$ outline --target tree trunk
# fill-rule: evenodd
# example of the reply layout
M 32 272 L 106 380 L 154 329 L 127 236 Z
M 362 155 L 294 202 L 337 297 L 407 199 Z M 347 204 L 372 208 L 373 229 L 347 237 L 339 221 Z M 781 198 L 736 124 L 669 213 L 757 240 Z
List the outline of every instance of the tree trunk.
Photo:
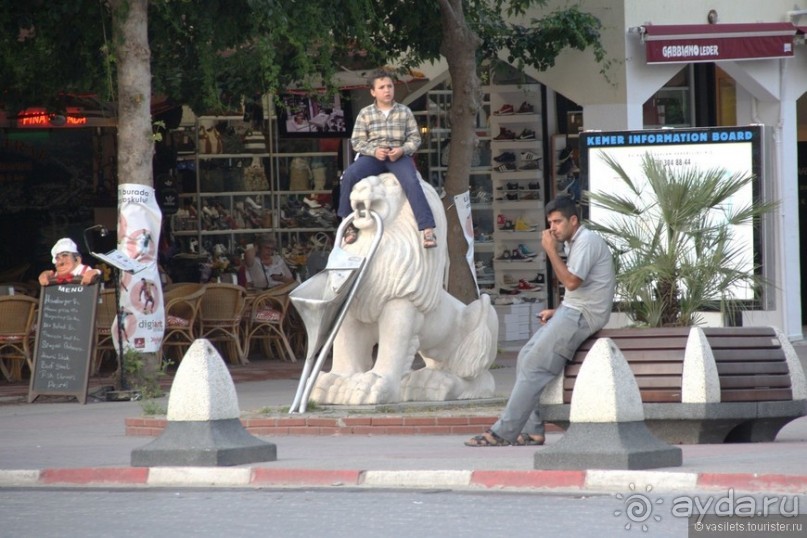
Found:
M 119 183 L 131 183 L 153 187 L 153 173 L 152 169 L 153 143 L 151 113 L 151 85 L 150 52 L 148 40 L 148 0 L 111 0 L 116 50 L 118 103 L 118 165 Z
M 148 39 L 148 0 L 110 0 L 112 14 L 117 72 L 118 144 L 117 162 L 118 166 L 118 184 L 128 183 L 153 187 L 153 135 L 151 111 L 151 83 L 150 50 Z M 142 353 L 146 371 L 159 371 L 160 359 L 157 353 Z
M 466 304 L 476 299 L 478 295 L 471 269 L 466 260 L 467 244 L 463 229 L 463 223 L 459 221 L 453 197 L 469 190 L 469 178 L 473 152 L 477 142 L 475 124 L 481 100 L 479 79 L 477 75 L 476 52 L 482 40 L 470 29 L 464 16 L 462 0 L 439 0 L 443 37 L 440 51 L 447 59 L 452 86 L 452 104 L 450 112 L 451 128 L 451 149 L 445 186 L 446 195 L 444 202 L 448 223 L 448 244 L 450 265 L 448 292 Z

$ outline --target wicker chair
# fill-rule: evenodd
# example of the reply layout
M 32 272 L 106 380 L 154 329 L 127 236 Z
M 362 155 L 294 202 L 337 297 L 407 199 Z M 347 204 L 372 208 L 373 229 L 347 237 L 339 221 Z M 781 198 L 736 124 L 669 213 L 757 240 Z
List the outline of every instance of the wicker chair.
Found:
M 235 284 L 215 283 L 206 284 L 205 292 L 202 297 L 199 316 L 201 329 L 199 337 L 209 339 L 212 343 L 221 345 L 223 343 L 226 348 L 226 356 L 232 364 L 246 364 L 248 361 L 243 349 L 241 322 L 246 300 L 246 289 Z
M 205 289 L 205 284 L 199 283 L 190 283 L 185 282 L 181 283 L 173 283 L 163 287 L 164 294 L 163 294 L 165 303 L 169 302 L 172 298 L 189 295 L 201 289 Z
M 199 332 L 199 314 L 202 298 L 205 292 L 205 285 L 199 285 L 196 290 L 184 295 L 179 295 L 177 291 L 183 291 L 176 288 L 165 294 L 165 305 L 166 327 L 162 343 L 163 350 L 162 354 L 167 356 L 167 347 L 175 351 L 176 361 L 180 362 L 188 348 L 193 342 Z
M 98 375 L 101 367 L 102 361 L 106 354 L 110 353 L 117 358 L 115 346 L 112 333 L 114 320 L 117 314 L 118 307 L 115 298 L 115 289 L 105 289 L 100 291 L 98 299 L 98 305 L 96 309 L 95 332 L 95 347 L 90 375 Z
M 286 333 L 286 320 L 290 305 L 289 292 L 296 287 L 296 283 L 292 286 L 284 286 L 280 289 L 271 289 L 263 292 L 256 296 L 251 305 L 248 318 L 245 352 L 248 356 L 252 341 L 256 340 L 260 342 L 264 355 L 269 357 L 275 354 L 282 359 L 296 362 L 296 357 Z
M 0 370 L 6 379 L 12 382 L 21 380 L 23 360 L 28 366 L 29 371 L 33 371 L 33 354 L 35 333 L 34 328 L 38 303 L 36 299 L 24 295 L 0 296 Z

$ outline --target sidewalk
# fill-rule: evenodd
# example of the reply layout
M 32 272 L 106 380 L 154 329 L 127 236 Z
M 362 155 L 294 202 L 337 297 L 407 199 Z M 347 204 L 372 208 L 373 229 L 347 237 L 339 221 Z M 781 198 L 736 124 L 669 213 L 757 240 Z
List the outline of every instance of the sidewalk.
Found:
M 541 447 L 470 448 L 462 443 L 473 434 L 480 433 L 496 417 L 511 388 L 516 374 L 512 352 L 499 358 L 494 372 L 497 399 L 491 407 L 438 404 L 426 410 L 371 415 L 379 425 L 406 419 L 413 423 L 438 416 L 442 425 L 424 429 L 399 429 L 400 434 L 392 435 L 389 428 L 348 435 L 317 427 L 317 419 L 331 425 L 335 414 L 325 409 L 305 415 L 310 426 L 293 430 L 292 434 L 260 435 L 277 446 L 278 460 L 227 468 L 130 468 L 131 451 L 152 441 L 150 437 L 126 435 L 125 421 L 142 417 L 140 402 L 95 402 L 90 398 L 85 406 L 70 400 L 41 399 L 32 404 L 20 403 L 14 392 L 27 394 L 27 386 L 0 385 L 0 421 L 0 487 L 54 486 L 227 486 L 231 487 L 320 486 L 479 488 L 608 492 L 625 492 L 631 484 L 653 486 L 654 491 L 724 491 L 731 487 L 739 491 L 794 493 L 807 493 L 807 416 L 792 422 L 781 431 L 775 443 L 714 445 L 683 445 L 683 466 L 645 471 L 534 471 L 533 455 Z M 269 408 L 276 410 L 292 401 L 302 365 L 258 360 L 249 365 L 231 368 L 243 417 L 260 415 Z M 798 342 L 795 347 L 803 362 L 807 359 L 807 345 Z M 549 432 L 547 444 L 555 443 L 562 434 Z M 103 380 L 93 380 L 95 387 Z

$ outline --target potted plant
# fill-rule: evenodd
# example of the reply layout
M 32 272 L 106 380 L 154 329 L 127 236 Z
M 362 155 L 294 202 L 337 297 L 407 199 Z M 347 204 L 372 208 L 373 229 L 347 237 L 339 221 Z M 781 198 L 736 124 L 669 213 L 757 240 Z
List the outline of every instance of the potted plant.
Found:
M 591 208 L 607 216 L 588 223 L 589 227 L 603 235 L 614 253 L 617 278 L 615 305 L 637 325 L 652 327 L 686 327 L 702 323 L 700 312 L 718 307 L 727 316 L 741 304 L 733 298 L 737 289 L 756 290 L 762 282 L 753 260 L 748 260 L 732 240 L 738 227 L 748 226 L 775 207 L 775 203 L 753 200 L 738 204 L 737 195 L 753 183 L 754 175 L 731 173 L 721 168 L 703 169 L 670 166 L 646 154 L 641 163 L 642 177 L 631 178 L 620 163 L 603 153 L 602 160 L 613 170 L 619 183 L 611 192 L 585 193 Z

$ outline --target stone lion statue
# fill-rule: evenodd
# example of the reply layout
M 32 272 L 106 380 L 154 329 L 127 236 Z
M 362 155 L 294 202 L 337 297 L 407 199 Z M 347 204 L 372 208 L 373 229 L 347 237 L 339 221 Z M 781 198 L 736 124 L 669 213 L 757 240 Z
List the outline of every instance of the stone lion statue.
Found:
M 319 375 L 310 398 L 319 403 L 356 405 L 418 400 L 436 401 L 490 397 L 494 390 L 494 381 L 489 369 L 496 356 L 498 333 L 498 318 L 487 294 L 467 306 L 443 290 L 443 285 L 447 272 L 446 217 L 438 195 L 430 185 L 420 180 L 436 220 L 437 248 L 424 249 L 412 210 L 395 176 L 391 174 L 367 177 L 355 185 L 350 197 L 354 213 L 353 223 L 360 231 L 357 241 L 343 247 L 347 252 L 365 256 L 375 235 L 375 222 L 368 211 L 372 209 L 383 219 L 384 229 L 377 251 L 368 262 L 367 270 L 334 341 L 332 370 Z M 416 352 L 422 357 L 426 367 L 412 370 Z

